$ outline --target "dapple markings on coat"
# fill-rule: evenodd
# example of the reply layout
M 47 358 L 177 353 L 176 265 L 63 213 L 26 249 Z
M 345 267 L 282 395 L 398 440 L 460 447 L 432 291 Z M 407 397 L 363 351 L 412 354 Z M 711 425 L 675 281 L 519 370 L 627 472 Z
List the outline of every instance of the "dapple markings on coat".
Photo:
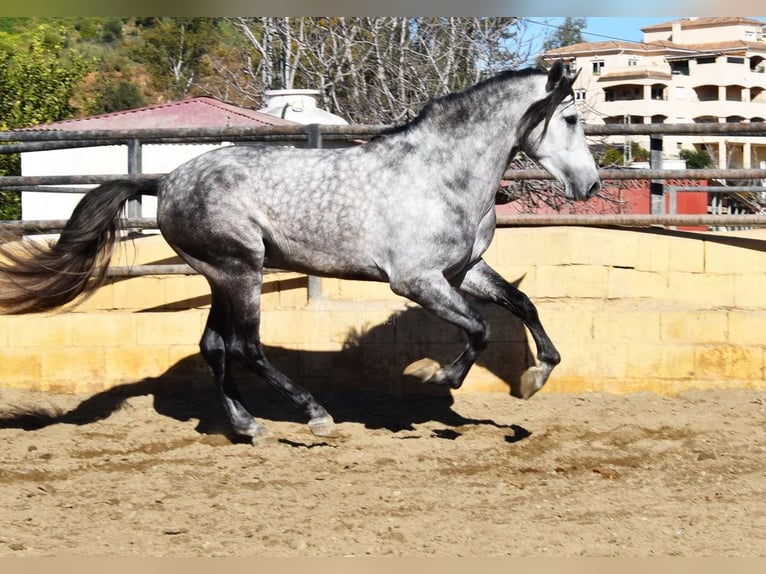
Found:
M 495 227 L 494 197 L 499 182 L 512 156 L 521 150 L 563 182 L 567 197 L 585 200 L 600 188 L 599 177 L 574 106 L 572 82 L 558 62 L 547 73 L 532 69 L 501 73 L 466 90 L 430 102 L 412 122 L 383 132 L 363 145 L 342 149 L 305 149 L 250 146 L 232 146 L 203 153 L 154 182 L 112 181 L 91 191 L 81 200 L 56 244 L 43 247 L 24 241 L 34 253 L 25 256 L 3 249 L 7 263 L 0 263 L 0 303 L 9 313 L 51 310 L 89 293 L 102 284 L 118 232 L 118 221 L 125 202 L 137 194 L 158 194 L 158 226 L 166 240 L 183 259 L 208 280 L 212 294 L 211 307 L 199 348 L 214 374 L 234 432 L 257 439 L 269 433 L 247 410 L 230 371 L 233 360 L 244 363 L 306 414 L 311 431 L 319 436 L 331 433 L 334 420 L 312 395 L 274 367 L 264 354 L 260 336 L 260 297 L 265 266 L 315 275 L 388 282 L 392 290 L 462 329 L 468 340 L 463 352 L 447 366 L 426 358 L 409 365 L 405 372 L 426 382 L 458 389 L 490 337 L 487 322 L 464 295 L 501 305 L 522 320 L 535 341 L 538 363 L 522 374 L 521 395 L 529 398 L 543 386 L 561 357 L 540 322 L 536 308 L 527 296 L 496 273 L 481 257 L 493 238 Z

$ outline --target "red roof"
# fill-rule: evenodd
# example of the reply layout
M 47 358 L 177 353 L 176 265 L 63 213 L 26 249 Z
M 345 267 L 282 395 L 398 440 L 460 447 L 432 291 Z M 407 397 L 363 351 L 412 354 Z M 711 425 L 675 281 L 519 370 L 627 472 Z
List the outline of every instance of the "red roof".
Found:
M 296 125 L 294 122 L 249 109 L 227 104 L 211 98 L 201 97 L 153 106 L 33 126 L 26 129 L 62 131 L 73 130 L 139 129 L 150 128 L 211 128 L 237 126 L 263 126 Z

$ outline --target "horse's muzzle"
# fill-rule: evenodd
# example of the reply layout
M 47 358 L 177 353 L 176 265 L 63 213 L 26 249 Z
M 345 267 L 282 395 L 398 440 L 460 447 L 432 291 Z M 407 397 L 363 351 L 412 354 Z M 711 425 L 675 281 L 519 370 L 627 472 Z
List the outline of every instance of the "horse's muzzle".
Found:
M 585 181 L 566 187 L 565 195 L 571 199 L 578 201 L 585 201 L 596 194 L 601 190 L 601 184 L 600 179 L 596 178 L 595 180 Z

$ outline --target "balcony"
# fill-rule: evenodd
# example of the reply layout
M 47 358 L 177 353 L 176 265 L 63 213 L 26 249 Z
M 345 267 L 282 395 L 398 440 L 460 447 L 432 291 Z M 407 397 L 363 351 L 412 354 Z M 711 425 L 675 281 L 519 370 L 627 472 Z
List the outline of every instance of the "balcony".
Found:
M 639 84 L 623 84 L 603 89 L 604 97 L 604 101 L 608 102 L 623 101 L 634 101 L 644 99 L 644 86 Z
M 696 98 L 698 102 L 702 102 L 719 101 L 719 89 L 717 85 L 704 85 L 693 88 Z

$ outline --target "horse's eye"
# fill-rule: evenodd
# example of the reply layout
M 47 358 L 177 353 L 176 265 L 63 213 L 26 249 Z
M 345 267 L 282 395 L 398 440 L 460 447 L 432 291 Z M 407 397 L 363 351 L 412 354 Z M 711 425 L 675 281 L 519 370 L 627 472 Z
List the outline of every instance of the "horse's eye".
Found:
M 565 120 L 568 125 L 573 126 L 577 124 L 578 122 L 578 118 L 575 114 L 571 116 L 565 116 L 564 118 Z

